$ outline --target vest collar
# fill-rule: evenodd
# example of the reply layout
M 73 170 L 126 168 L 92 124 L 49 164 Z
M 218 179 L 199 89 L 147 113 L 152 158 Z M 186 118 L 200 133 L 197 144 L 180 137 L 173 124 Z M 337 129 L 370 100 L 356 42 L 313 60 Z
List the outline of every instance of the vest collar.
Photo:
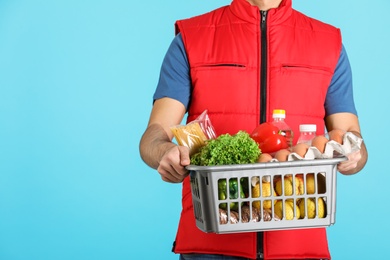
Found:
M 252 6 L 247 0 L 233 0 L 230 6 L 232 13 L 241 19 L 251 23 L 257 24 L 260 20 L 260 12 L 257 6 Z M 267 22 L 273 24 L 277 24 L 281 23 L 287 19 L 291 15 L 292 11 L 292 0 L 282 0 L 282 1 L 278 8 L 271 9 L 268 11 Z

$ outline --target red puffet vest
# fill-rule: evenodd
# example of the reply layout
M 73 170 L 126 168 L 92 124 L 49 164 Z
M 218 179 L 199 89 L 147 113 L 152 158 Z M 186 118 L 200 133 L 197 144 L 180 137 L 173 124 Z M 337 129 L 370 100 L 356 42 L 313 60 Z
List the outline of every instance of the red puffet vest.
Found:
M 176 22 L 176 30 L 181 33 L 189 62 L 193 89 L 188 115 L 188 121 L 192 121 L 206 109 L 218 135 L 226 133 L 234 134 L 243 129 L 250 133 L 260 122 L 271 120 L 272 110 L 278 108 L 285 109 L 287 114 L 286 120 L 296 134 L 300 123 L 316 123 L 319 135 L 324 132 L 324 103 L 328 87 L 331 81 L 341 50 L 341 36 L 338 29 L 308 17 L 292 9 L 291 0 L 283 0 L 278 8 L 269 10 L 266 15 L 244 0 L 233 0 L 231 5 L 223 7 L 206 14 Z M 193 209 L 189 178 L 183 182 L 182 211 L 174 249 L 174 253 L 197 253 L 230 255 L 256 259 L 257 251 L 257 233 L 220 234 L 204 233 L 196 227 Z M 264 232 L 264 259 L 330 259 L 325 228 L 320 228 Z

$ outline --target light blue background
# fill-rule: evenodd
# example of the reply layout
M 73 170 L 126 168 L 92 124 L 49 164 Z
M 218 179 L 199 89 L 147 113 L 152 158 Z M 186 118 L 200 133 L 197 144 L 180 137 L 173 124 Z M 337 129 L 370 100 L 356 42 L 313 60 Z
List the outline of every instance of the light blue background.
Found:
M 180 213 L 181 186 L 162 182 L 158 174 L 141 162 L 138 151 L 138 143 L 147 123 L 152 104 L 152 95 L 157 82 L 162 59 L 173 36 L 175 20 L 199 14 L 231 2 L 220 0 L 209 1 L 179 0 L 151 1 L 88 0 L 63 0 L 59 1 L 39 0 L 0 0 L 0 260 L 59 259 L 179 259 L 170 252 Z M 388 82 L 390 63 L 389 13 L 390 2 L 385 0 L 360 1 L 344 0 L 312 1 L 294 0 L 294 7 L 300 11 L 341 28 L 353 70 L 354 92 L 363 134 L 370 152 L 369 163 L 360 174 L 348 177 L 338 174 L 337 214 L 336 224 L 328 229 L 330 247 L 334 260 L 357 259 L 384 259 L 389 253 L 389 190 L 390 180 L 388 166 L 389 95 Z

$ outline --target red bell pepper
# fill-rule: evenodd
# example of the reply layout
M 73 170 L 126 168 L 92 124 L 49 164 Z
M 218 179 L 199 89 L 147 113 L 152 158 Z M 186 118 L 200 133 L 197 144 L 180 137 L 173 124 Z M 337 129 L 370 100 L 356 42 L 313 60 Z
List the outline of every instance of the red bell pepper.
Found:
M 262 153 L 269 153 L 271 154 L 276 152 L 279 150 L 283 149 L 288 148 L 288 144 L 286 139 L 282 134 L 281 136 L 281 131 L 275 126 L 272 123 L 266 122 L 265 123 L 259 124 L 253 131 L 250 136 L 253 139 L 258 143 L 259 148 L 260 148 Z

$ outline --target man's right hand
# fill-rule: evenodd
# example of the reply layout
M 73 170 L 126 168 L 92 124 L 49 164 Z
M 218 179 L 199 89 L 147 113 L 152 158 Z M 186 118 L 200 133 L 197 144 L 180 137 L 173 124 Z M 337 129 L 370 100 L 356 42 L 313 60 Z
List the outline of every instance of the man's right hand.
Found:
M 172 148 L 168 149 L 162 157 L 157 168 L 158 173 L 161 175 L 162 180 L 167 182 L 174 183 L 179 183 L 183 181 L 187 177 L 189 173 L 185 167 L 190 164 L 189 148 L 184 146 L 173 146 Z

